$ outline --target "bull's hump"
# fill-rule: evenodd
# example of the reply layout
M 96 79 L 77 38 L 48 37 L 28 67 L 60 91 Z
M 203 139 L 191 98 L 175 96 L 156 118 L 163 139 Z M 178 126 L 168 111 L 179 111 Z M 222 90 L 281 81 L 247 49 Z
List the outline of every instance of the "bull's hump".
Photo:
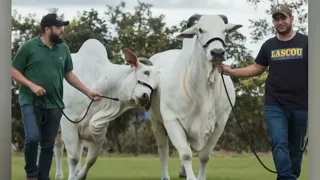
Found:
M 80 48 L 77 54 L 78 54 L 84 57 L 85 56 L 91 56 L 90 60 L 91 62 L 93 58 L 99 59 L 97 60 L 101 61 L 99 60 L 105 61 L 109 61 L 108 56 L 108 54 L 106 48 L 99 40 L 95 39 L 89 39 L 85 41 Z

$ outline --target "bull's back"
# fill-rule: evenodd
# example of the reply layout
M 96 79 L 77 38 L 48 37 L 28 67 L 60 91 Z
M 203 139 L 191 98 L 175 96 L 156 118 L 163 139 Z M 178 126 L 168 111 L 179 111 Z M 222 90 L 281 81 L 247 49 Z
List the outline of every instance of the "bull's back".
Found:
M 150 57 L 150 61 L 154 64 L 153 65 L 161 69 L 165 68 L 165 69 L 173 65 L 173 64 L 177 58 L 181 50 L 177 49 L 171 49 L 173 50 L 169 50 L 155 54 L 154 55 Z

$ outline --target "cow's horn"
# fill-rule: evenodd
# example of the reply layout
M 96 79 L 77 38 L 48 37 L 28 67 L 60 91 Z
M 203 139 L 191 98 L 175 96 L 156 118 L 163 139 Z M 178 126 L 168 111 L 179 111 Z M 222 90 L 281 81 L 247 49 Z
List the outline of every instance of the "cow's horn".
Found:
M 222 18 L 225 24 L 228 24 L 228 19 L 226 15 L 219 14 L 221 15 L 217 15 L 220 16 Z

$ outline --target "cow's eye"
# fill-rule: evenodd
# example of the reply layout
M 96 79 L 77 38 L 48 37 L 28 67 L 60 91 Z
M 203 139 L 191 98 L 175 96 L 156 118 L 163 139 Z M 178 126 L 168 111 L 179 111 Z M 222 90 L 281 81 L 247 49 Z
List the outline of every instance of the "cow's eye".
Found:
M 150 75 L 150 72 L 148 71 L 144 71 L 144 74 L 148 76 Z

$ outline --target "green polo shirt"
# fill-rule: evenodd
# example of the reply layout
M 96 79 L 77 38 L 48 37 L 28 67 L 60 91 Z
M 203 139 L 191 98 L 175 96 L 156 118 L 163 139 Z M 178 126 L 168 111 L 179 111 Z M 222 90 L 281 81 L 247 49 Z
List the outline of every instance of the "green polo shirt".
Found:
M 64 108 L 63 97 L 63 86 L 64 74 L 69 71 L 73 70 L 73 65 L 69 48 L 65 43 L 59 44 L 54 46 L 50 48 L 44 44 L 39 35 L 38 36 L 27 41 L 20 47 L 12 62 L 12 66 L 18 70 L 29 80 L 45 89 L 47 93 L 49 93 L 58 104 L 60 108 Z M 27 104 L 32 104 L 34 95 L 30 89 L 26 86 L 20 84 L 19 95 L 19 100 L 20 106 Z M 46 107 L 49 109 L 57 108 L 56 104 L 49 98 L 45 96 Z

